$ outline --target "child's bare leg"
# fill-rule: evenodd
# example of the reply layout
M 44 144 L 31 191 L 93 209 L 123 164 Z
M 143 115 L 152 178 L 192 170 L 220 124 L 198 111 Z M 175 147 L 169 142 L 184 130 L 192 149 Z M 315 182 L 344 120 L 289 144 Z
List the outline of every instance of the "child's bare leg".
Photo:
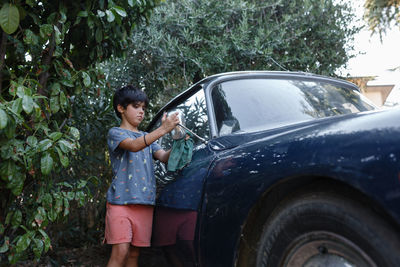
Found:
M 122 267 L 125 265 L 129 252 L 130 244 L 128 243 L 123 243 L 121 244 L 113 244 L 112 246 L 112 250 L 111 254 L 107 267 Z
M 138 260 L 140 252 L 140 251 L 139 247 L 131 246 L 129 252 L 126 264 L 126 267 L 138 267 Z

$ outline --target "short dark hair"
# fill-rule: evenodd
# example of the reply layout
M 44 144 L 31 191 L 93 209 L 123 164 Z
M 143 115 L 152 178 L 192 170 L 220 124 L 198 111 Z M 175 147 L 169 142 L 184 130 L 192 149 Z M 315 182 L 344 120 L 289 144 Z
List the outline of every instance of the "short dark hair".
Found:
M 114 94 L 113 101 L 113 105 L 116 115 L 121 119 L 121 115 L 117 108 L 120 104 L 125 110 L 129 104 L 135 104 L 140 102 L 144 102 L 147 107 L 149 102 L 147 95 L 141 90 L 137 88 L 132 85 L 127 85 L 117 90 Z

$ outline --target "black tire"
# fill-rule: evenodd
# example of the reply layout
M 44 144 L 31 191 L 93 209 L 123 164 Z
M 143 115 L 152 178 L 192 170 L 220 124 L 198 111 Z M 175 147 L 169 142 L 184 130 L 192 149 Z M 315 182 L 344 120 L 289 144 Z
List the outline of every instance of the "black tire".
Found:
M 320 266 L 328 267 L 332 266 L 391 267 L 400 266 L 400 248 L 399 233 L 370 209 L 358 203 L 333 194 L 320 192 L 322 193 L 305 194 L 292 198 L 276 208 L 264 225 L 261 237 L 256 252 L 256 267 L 276 267 L 283 266 L 287 267 L 310 266 L 316 267 Z

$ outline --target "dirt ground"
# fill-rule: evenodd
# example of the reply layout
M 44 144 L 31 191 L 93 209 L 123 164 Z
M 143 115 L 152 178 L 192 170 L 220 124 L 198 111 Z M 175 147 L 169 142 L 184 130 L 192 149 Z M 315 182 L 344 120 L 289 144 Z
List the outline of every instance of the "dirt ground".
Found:
M 23 262 L 16 265 L 18 267 L 29 267 L 33 266 L 40 267 L 55 267 L 53 266 L 62 267 L 101 267 L 106 266 L 111 252 L 111 246 L 107 245 L 101 245 L 87 248 L 60 249 L 52 252 L 47 256 L 43 257 L 39 264 L 35 264 L 32 262 Z M 162 251 L 154 248 L 145 248 L 141 250 L 141 255 L 139 259 L 139 266 L 150 267 L 170 267 L 165 260 L 163 256 Z

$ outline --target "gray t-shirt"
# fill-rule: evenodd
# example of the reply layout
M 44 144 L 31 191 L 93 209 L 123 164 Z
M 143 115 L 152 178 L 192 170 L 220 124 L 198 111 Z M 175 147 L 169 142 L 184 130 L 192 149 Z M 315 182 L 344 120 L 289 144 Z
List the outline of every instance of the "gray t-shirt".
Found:
M 109 130 L 107 140 L 113 175 L 113 180 L 107 192 L 107 201 L 112 204 L 124 205 L 129 204 L 144 204 L 153 205 L 155 204 L 156 186 L 154 174 L 153 157 L 153 153 L 162 148 L 155 142 L 138 152 L 132 152 L 119 148 L 119 144 L 124 140 L 128 138 L 136 139 L 148 133 L 142 132 L 135 132 L 117 127 L 114 127 Z

